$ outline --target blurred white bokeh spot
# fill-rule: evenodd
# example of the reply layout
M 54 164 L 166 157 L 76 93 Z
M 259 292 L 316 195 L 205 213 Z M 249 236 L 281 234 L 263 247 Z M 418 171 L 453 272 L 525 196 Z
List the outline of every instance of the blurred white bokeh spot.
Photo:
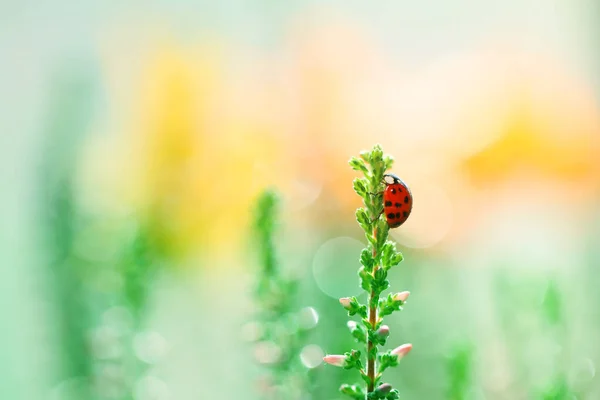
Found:
M 356 273 L 360 266 L 359 260 L 360 254 L 365 245 L 356 239 L 348 237 L 338 237 L 329 240 L 319 247 L 315 254 L 313 261 L 313 273 L 315 281 L 320 290 L 332 298 L 337 298 L 357 295 L 360 291 L 358 280 Z
M 122 356 L 124 350 L 120 332 L 113 328 L 108 326 L 102 326 L 90 332 L 90 342 L 92 353 L 97 359 L 114 359 Z
M 142 378 L 136 383 L 134 391 L 134 396 L 135 400 L 166 400 L 170 399 L 170 395 L 169 390 L 167 384 L 158 378 L 153 376 L 147 376 Z
M 133 345 L 136 356 L 141 360 L 149 364 L 153 364 L 160 360 L 167 353 L 168 347 L 167 341 L 165 340 L 163 336 L 156 332 L 143 332 L 136 335 L 133 342 Z
M 245 341 L 250 342 L 254 342 L 260 340 L 264 333 L 263 325 L 255 321 L 251 321 L 243 325 L 241 331 L 241 338 Z
M 300 354 L 300 359 L 303 365 L 310 369 L 314 368 L 320 365 L 324 356 L 324 352 L 318 345 L 314 344 L 306 345 L 302 350 Z
M 254 354 L 255 358 L 259 363 L 264 364 L 271 364 L 279 361 L 281 354 L 281 348 L 274 343 L 270 341 L 263 341 L 258 343 L 257 343 L 254 349 Z
M 306 330 L 314 328 L 318 324 L 319 316 L 316 310 L 312 307 L 305 307 L 299 311 L 298 316 L 298 321 L 300 328 Z
M 421 181 L 417 181 L 409 185 L 413 197 L 413 208 L 409 217 L 405 223 L 398 228 L 390 230 L 391 236 L 403 245 L 412 248 L 426 248 L 434 246 L 443 240 L 449 232 L 452 226 L 454 210 L 450 198 L 442 187 L 434 184 Z
M 121 306 L 116 306 L 110 308 L 103 313 L 102 318 L 103 323 L 108 326 L 116 330 L 121 333 L 128 333 L 130 330 L 133 323 L 133 316 L 129 309 L 125 307 Z

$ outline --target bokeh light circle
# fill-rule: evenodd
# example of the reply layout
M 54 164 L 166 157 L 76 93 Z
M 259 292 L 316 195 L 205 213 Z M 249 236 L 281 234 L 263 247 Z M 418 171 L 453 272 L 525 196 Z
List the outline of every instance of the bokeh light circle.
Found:
M 426 248 L 434 246 L 444 239 L 449 232 L 452 226 L 454 218 L 454 209 L 449 197 L 443 188 L 434 184 L 417 181 L 413 184 L 409 184 L 414 200 L 414 204 L 411 214 L 405 223 L 399 228 L 390 230 L 391 236 L 403 245 L 412 248 Z
M 152 376 L 147 376 L 142 378 L 136 383 L 134 391 L 134 396 L 135 400 L 166 400 L 171 398 L 169 389 L 166 383 L 160 379 L 156 377 Z
M 157 332 L 143 332 L 138 334 L 134 337 L 133 344 L 134 350 L 137 357 L 144 362 L 150 364 L 154 364 L 164 357 L 168 350 L 168 344 L 164 337 Z
M 257 361 L 262 364 L 271 364 L 275 363 L 280 360 L 281 354 L 281 349 L 278 345 L 273 342 L 269 341 L 263 341 L 256 344 L 254 350 L 254 356 Z
M 308 330 L 313 328 L 317 325 L 319 320 L 319 316 L 316 310 L 312 307 L 305 307 L 299 311 L 298 316 L 298 323 L 301 329 Z
M 261 339 L 264 335 L 264 329 L 263 325 L 256 321 L 252 321 L 243 325 L 241 329 L 241 336 L 244 341 L 251 342 L 255 342 Z
M 316 283 L 320 290 L 332 298 L 337 298 L 350 296 L 359 294 L 360 290 L 357 277 L 356 272 L 360 266 L 359 259 L 361 251 L 366 245 L 355 239 L 348 237 L 338 237 L 329 240 L 319 247 L 315 254 L 313 261 L 313 275 Z
M 318 366 L 322 363 L 322 358 L 324 357 L 324 353 L 320 346 L 315 344 L 306 345 L 302 350 L 300 354 L 300 360 L 304 366 L 310 369 L 314 368 Z

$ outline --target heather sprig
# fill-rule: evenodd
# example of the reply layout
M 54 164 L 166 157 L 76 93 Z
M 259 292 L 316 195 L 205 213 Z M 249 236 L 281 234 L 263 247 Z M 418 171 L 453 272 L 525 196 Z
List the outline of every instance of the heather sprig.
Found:
M 318 315 L 312 307 L 298 308 L 296 304 L 298 280 L 285 275 L 276 251 L 275 240 L 277 236 L 279 199 L 273 190 L 266 190 L 259 196 L 255 210 L 254 233 L 256 239 L 255 243 L 259 254 L 259 267 L 254 298 L 257 309 L 257 315 L 246 327 L 251 331 L 249 339 L 254 341 L 254 354 L 256 361 L 264 367 L 267 373 L 261 377 L 259 388 L 262 398 L 288 400 L 296 400 L 310 390 L 311 383 L 306 369 L 319 365 L 318 362 L 301 362 L 300 354 L 305 347 L 309 334 L 318 322 Z
M 360 254 L 360 268 L 358 272 L 361 288 L 367 292 L 368 304 L 361 304 L 356 297 L 341 298 L 340 303 L 347 311 L 350 317 L 357 316 L 361 318 L 358 324 L 354 319 L 347 323 L 351 335 L 361 346 L 363 351 L 354 349 L 342 355 L 329 355 L 324 358 L 325 363 L 344 368 L 358 370 L 365 386 L 344 384 L 340 388 L 341 392 L 356 400 L 373 400 L 377 399 L 394 400 L 399 398 L 398 390 L 393 388 L 390 384 L 382 382 L 382 374 L 386 369 L 397 366 L 399 362 L 412 348 L 412 344 L 405 344 L 386 352 L 379 351 L 379 346 L 385 345 L 390 335 L 390 328 L 382 323 L 384 317 L 401 310 L 409 295 L 408 291 L 382 296 L 383 292 L 389 288 L 388 271 L 403 261 L 403 256 L 396 248 L 396 244 L 388 239 L 389 226 L 383 214 L 383 192 L 385 188 L 384 174 L 393 165 L 393 157 L 384 154 L 380 145 L 375 145 L 371 151 L 360 152 L 360 157 L 352 157 L 349 162 L 352 169 L 363 173 L 363 177 L 355 178 L 353 182 L 354 191 L 363 199 L 363 206 L 356 210 L 356 220 L 364 231 L 368 246 Z

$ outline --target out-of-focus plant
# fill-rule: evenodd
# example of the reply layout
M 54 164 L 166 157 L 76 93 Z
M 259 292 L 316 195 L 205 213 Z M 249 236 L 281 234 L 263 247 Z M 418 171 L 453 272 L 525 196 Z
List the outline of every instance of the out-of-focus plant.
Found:
M 550 281 L 544 296 L 542 304 L 542 314 L 547 330 L 550 335 L 554 336 L 557 343 L 565 339 L 565 333 L 566 323 L 563 310 L 562 297 L 558 287 L 554 281 Z M 566 374 L 564 362 L 557 362 L 558 368 L 554 373 L 552 380 L 538 397 L 542 400 L 565 400 L 577 397 L 568 380 Z M 562 357 L 563 349 L 557 355 L 557 357 Z M 564 348 L 564 342 L 562 348 Z
M 148 367 L 146 335 L 143 330 L 156 268 L 162 256 L 150 234 L 152 226 L 140 217 L 135 219 L 112 214 L 104 209 L 94 209 L 82 194 L 82 179 L 78 175 L 83 148 L 82 141 L 91 137 L 85 135 L 93 110 L 94 80 L 78 78 L 79 74 L 69 73 L 69 78 L 59 80 L 56 92 L 60 94 L 52 103 L 47 135 L 50 139 L 45 148 L 43 166 L 40 170 L 43 192 L 40 219 L 44 225 L 41 240 L 47 258 L 49 291 L 55 309 L 58 346 L 56 371 L 52 371 L 58 398 L 64 399 L 106 399 L 129 400 L 135 397 L 135 391 Z
M 449 379 L 449 385 L 446 398 L 449 400 L 463 400 L 467 398 L 467 393 L 471 383 L 472 357 L 473 350 L 472 346 L 464 344 L 463 345 L 457 344 L 451 351 L 447 359 L 447 368 Z
M 86 73 L 84 69 L 75 68 L 57 77 L 53 83 L 55 95 L 49 107 L 45 136 L 49 139 L 44 145 L 42 168 L 39 169 L 41 194 L 40 208 L 41 234 L 41 246 L 47 257 L 46 268 L 48 291 L 55 313 L 56 333 L 58 342 L 57 367 L 52 378 L 58 384 L 77 378 L 87 380 L 92 374 L 93 366 L 87 341 L 88 330 L 94 321 L 88 306 L 85 263 L 78 255 L 76 249 L 78 231 L 84 223 L 76 197 L 74 170 L 78 153 L 89 122 L 93 118 L 95 91 L 93 75 Z M 66 399 L 88 397 L 89 393 L 85 384 L 74 393 L 64 394 Z
M 268 374 L 261 378 L 259 389 L 263 398 L 276 399 L 300 399 L 310 391 L 311 381 L 306 370 L 319 364 L 314 360 L 315 352 L 320 353 L 319 347 L 305 344 L 310 331 L 318 324 L 318 313 L 311 307 L 305 307 L 298 311 L 296 305 L 298 283 L 297 279 L 285 276 L 276 253 L 274 240 L 276 236 L 278 197 L 274 191 L 268 190 L 261 194 L 257 202 L 254 229 L 259 252 L 260 266 L 254 297 L 258 311 L 255 319 L 246 326 L 255 343 L 254 354 L 257 362 L 267 368 Z
M 356 178 L 353 183 L 355 192 L 363 199 L 364 206 L 356 210 L 356 219 L 365 233 L 368 244 L 359 257 L 362 267 L 358 270 L 361 286 L 368 294 L 368 304 L 360 304 L 356 297 L 341 298 L 340 302 L 350 316 L 358 315 L 361 319 L 361 323 L 351 320 L 347 324 L 351 334 L 357 342 L 364 345 L 366 349 L 366 368 L 362 351 L 354 349 L 342 355 L 328 355 L 323 359 L 326 363 L 347 369 L 356 369 L 367 386 L 343 384 L 340 388 L 341 392 L 357 400 L 371 400 L 380 399 L 393 400 L 399 398 L 398 390 L 393 388 L 390 384 L 381 382 L 383 372 L 388 368 L 397 366 L 399 362 L 412 348 L 412 344 L 405 344 L 386 352 L 379 352 L 377 347 L 385 345 L 390 333 L 389 327 L 383 324 L 383 317 L 401 309 L 409 295 L 407 291 L 389 295 L 381 298 L 382 292 L 388 289 L 390 284 L 387 278 L 388 271 L 402 261 L 403 257 L 396 249 L 396 245 L 388 239 L 389 225 L 382 214 L 384 206 L 383 198 L 384 182 L 384 173 L 393 165 L 393 157 L 384 155 L 381 146 L 375 145 L 371 151 L 362 151 L 359 158 L 353 157 L 349 162 L 353 169 L 363 173 L 364 177 Z

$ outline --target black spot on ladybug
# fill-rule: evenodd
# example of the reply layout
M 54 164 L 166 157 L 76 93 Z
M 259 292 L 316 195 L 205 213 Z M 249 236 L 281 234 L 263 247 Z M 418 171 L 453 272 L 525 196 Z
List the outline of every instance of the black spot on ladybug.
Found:
M 398 208 L 402 207 L 401 206 L 401 204 L 399 203 L 395 203 L 395 207 Z
M 385 204 L 386 207 L 392 206 L 392 202 L 390 201 L 386 201 Z
M 404 203 L 408 203 L 409 201 L 409 197 L 407 196 L 405 196 L 404 201 Z
M 391 191 L 392 194 L 395 194 L 396 193 L 396 189 L 394 188 L 392 188 Z
M 395 218 L 395 214 L 394 213 L 391 213 L 387 214 L 387 217 L 391 219 L 394 219 Z
M 398 213 L 400 212 L 396 213 L 396 218 L 400 218 L 400 213 Z
M 403 212 L 403 216 L 405 219 L 408 215 L 408 212 L 406 211 Z

